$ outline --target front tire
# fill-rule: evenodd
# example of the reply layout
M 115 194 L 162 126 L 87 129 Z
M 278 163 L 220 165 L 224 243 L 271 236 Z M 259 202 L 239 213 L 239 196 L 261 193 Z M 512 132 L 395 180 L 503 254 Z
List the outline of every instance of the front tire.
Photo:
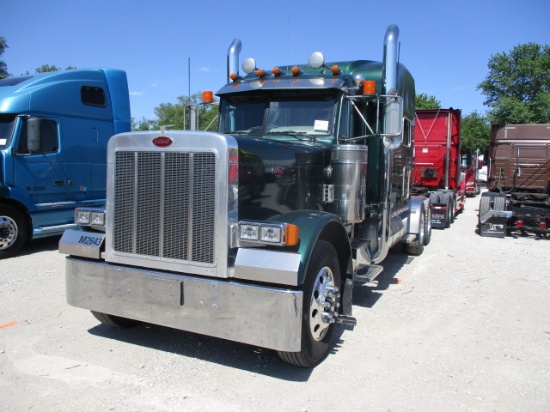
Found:
M 327 241 L 319 240 L 315 246 L 309 262 L 304 285 L 301 348 L 300 352 L 286 352 L 278 351 L 280 358 L 287 363 L 302 367 L 312 367 L 319 363 L 327 355 L 330 350 L 335 330 L 335 323 L 339 306 L 339 295 L 341 277 L 338 256 L 333 245 Z
M 24 216 L 19 211 L 12 207 L 7 205 L 0 205 L 0 258 L 5 258 L 13 256 L 23 247 L 27 240 L 28 226 Z
M 110 327 L 121 328 L 129 328 L 134 326 L 138 324 L 139 322 L 135 320 L 116 316 L 99 312 L 91 311 L 92 315 L 103 324 Z

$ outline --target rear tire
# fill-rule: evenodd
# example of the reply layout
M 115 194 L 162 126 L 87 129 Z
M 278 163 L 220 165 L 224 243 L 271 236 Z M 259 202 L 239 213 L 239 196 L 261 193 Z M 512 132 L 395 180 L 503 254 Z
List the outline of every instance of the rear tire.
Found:
M 426 246 L 430 243 L 431 239 L 432 230 L 431 219 L 431 208 L 428 208 L 425 215 L 425 224 L 424 243 L 423 241 L 424 246 Z
M 289 352 L 277 351 L 282 360 L 292 365 L 309 368 L 319 363 L 328 353 L 331 347 L 335 329 L 335 319 L 339 308 L 340 271 L 338 255 L 333 245 L 327 241 L 319 240 L 315 246 L 309 262 L 304 284 L 301 347 L 300 352 Z
M 110 327 L 121 328 L 129 328 L 135 326 L 140 322 L 135 320 L 116 316 L 99 312 L 91 311 L 92 315 L 103 324 Z
M 406 244 L 406 249 L 408 254 L 416 256 L 422 254 L 426 240 L 427 230 L 427 215 L 423 209 L 421 213 L 419 225 L 420 231 L 416 238 L 413 242 Z M 429 238 L 428 241 L 429 244 Z
M 445 193 L 441 193 L 443 194 L 440 194 L 440 203 L 446 205 L 446 215 L 445 228 L 449 228 L 451 224 L 451 219 L 452 217 L 451 212 L 452 202 L 452 198 L 449 194 Z
M 28 226 L 24 216 L 16 209 L 7 205 L 0 205 L 0 259 L 15 256 L 25 244 L 28 236 Z

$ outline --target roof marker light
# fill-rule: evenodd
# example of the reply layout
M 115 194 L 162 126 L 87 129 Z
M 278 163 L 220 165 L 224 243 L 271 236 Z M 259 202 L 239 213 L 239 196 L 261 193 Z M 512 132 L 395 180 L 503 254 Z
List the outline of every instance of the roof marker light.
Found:
M 278 67 L 274 67 L 272 70 L 273 75 L 278 76 L 284 75 L 286 73 L 283 71 Z
M 204 91 L 203 92 L 202 99 L 203 103 L 208 104 L 209 104 L 213 103 L 214 99 L 213 98 L 213 92 L 210 90 L 206 90 Z
M 362 94 L 365 95 L 375 95 L 376 93 L 376 82 L 373 80 L 365 80 L 362 85 L 363 87 Z
M 331 68 L 331 70 L 334 76 L 335 75 L 341 74 L 341 73 L 340 69 L 338 65 L 333 65 Z
M 291 70 L 292 74 L 295 76 L 297 76 L 301 74 L 302 73 L 300 69 L 299 70 L 298 66 L 293 66 Z

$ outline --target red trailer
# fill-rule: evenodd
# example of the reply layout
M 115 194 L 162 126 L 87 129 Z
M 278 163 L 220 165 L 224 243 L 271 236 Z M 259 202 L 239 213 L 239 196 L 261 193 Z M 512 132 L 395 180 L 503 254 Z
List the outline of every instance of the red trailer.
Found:
M 475 168 L 471 166 L 471 162 L 462 163 L 462 156 L 460 144 L 460 129 L 461 109 L 442 109 L 416 110 L 414 149 L 414 160 L 412 182 L 412 193 L 429 196 L 431 207 L 431 217 L 432 227 L 447 228 L 454 220 L 455 215 L 464 208 L 466 197 L 465 181 L 475 179 Z

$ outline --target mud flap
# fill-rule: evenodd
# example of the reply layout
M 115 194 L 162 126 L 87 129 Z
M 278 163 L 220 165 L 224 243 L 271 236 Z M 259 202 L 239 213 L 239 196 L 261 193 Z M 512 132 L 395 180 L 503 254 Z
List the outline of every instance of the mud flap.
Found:
M 431 216 L 432 228 L 442 228 L 442 229 L 447 227 L 447 205 L 431 205 L 431 212 L 432 210 Z
M 498 217 L 494 216 L 489 218 L 485 223 L 481 223 L 479 228 L 481 237 L 489 237 L 502 238 L 506 237 L 506 225 L 507 219 L 504 217 Z

